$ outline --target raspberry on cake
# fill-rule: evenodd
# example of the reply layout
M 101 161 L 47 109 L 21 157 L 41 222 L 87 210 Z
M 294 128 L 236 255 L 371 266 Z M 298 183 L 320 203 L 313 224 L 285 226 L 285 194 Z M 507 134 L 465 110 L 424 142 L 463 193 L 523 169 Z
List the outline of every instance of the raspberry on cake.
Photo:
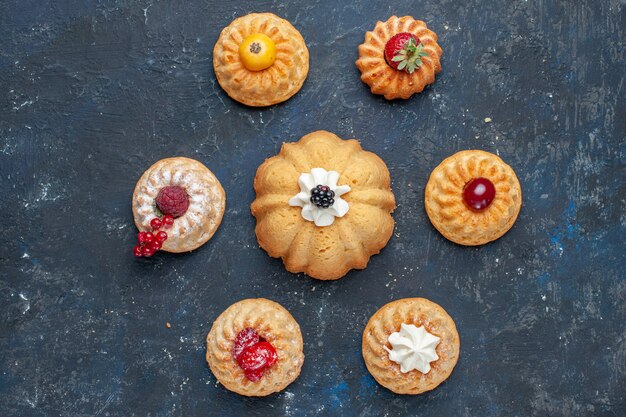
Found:
M 160 189 L 155 201 L 156 205 L 163 214 L 170 215 L 175 218 L 181 217 L 187 210 L 189 206 L 189 198 L 186 190 L 182 187 L 174 185 L 175 186 L 167 186 Z

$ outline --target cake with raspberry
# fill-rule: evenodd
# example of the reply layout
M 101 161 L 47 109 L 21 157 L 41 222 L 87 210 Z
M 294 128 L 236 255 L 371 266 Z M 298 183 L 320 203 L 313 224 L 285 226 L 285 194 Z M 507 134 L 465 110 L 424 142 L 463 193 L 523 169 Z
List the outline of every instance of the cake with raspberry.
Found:
M 145 171 L 135 186 L 132 201 L 132 208 L 135 223 L 139 231 L 137 246 L 133 249 L 137 257 L 149 257 L 159 250 L 170 252 L 185 252 L 193 250 L 207 242 L 214 234 L 221 222 L 225 208 L 225 193 L 220 183 L 213 173 L 199 161 L 183 157 L 174 157 L 158 161 Z

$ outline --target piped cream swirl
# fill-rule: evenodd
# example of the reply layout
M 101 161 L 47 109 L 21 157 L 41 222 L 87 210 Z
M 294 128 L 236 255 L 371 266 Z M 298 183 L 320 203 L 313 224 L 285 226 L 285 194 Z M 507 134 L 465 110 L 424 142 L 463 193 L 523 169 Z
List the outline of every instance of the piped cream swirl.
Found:
M 439 359 L 435 349 L 440 342 L 440 338 L 427 332 L 423 326 L 417 327 L 412 324 L 406 324 L 402 323 L 400 331 L 392 333 L 387 340 L 391 344 L 392 349 L 384 347 L 389 354 L 390 360 L 399 364 L 402 373 L 406 373 L 416 369 L 422 373 L 427 374 L 431 369 L 430 363 Z
M 301 191 L 289 200 L 289 205 L 302 207 L 301 215 L 305 220 L 314 222 L 316 226 L 322 227 L 331 225 L 334 221 L 335 217 L 342 217 L 349 211 L 349 204 L 340 197 L 352 189 L 346 185 L 336 185 L 339 178 L 339 173 L 335 171 L 327 171 L 322 168 L 312 168 L 310 173 L 302 173 L 298 180 Z M 334 204 L 326 208 L 321 208 L 311 202 L 311 190 L 318 185 L 328 186 L 335 193 L 334 198 Z

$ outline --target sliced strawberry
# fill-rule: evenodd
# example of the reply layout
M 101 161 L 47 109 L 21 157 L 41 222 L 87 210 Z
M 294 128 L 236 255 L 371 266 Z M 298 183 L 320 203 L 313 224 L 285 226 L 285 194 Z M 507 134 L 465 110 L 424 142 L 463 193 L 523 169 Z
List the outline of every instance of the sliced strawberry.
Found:
M 237 360 L 238 364 L 244 371 L 246 373 L 261 371 L 266 368 L 273 365 L 276 361 L 276 352 L 273 346 L 268 342 L 260 342 L 252 346 L 246 348 L 239 356 Z
M 239 332 L 235 340 L 231 353 L 234 359 L 237 360 L 243 351 L 247 348 L 255 345 L 260 342 L 260 338 L 256 330 L 252 328 L 246 328 Z
M 265 368 L 259 370 L 253 371 L 244 372 L 244 374 L 249 381 L 255 382 L 259 381 L 262 378 Z

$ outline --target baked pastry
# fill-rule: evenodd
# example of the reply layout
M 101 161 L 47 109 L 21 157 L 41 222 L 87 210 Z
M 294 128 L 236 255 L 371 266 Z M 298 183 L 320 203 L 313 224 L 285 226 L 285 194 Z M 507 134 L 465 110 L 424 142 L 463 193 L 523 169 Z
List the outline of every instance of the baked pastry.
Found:
M 373 94 L 383 95 L 388 100 L 399 98 L 407 99 L 414 94 L 422 91 L 428 85 L 434 83 L 436 74 L 441 71 L 440 59 L 443 51 L 437 42 L 438 36 L 429 29 L 423 21 L 416 20 L 409 16 L 398 17 L 392 16 L 385 22 L 378 21 L 373 31 L 366 32 L 364 44 L 359 45 L 358 50 L 359 57 L 356 61 L 356 65 L 361 73 L 361 80 L 370 87 Z
M 484 244 L 497 239 L 506 233 L 512 226 L 521 210 L 522 194 L 520 184 L 512 168 L 495 155 L 481 150 L 466 150 L 457 153 L 444 160 L 431 174 L 425 190 L 425 207 L 429 218 L 434 227 L 448 239 L 458 244 L 471 246 Z
M 213 65 L 218 82 L 231 98 L 249 106 L 268 106 L 285 101 L 295 94 L 301 88 L 308 73 L 309 65 L 309 53 L 304 40 L 300 33 L 287 21 L 271 13 L 253 13 L 236 19 L 222 31 L 213 51 Z
M 372 255 L 380 252 L 392 235 L 394 223 L 391 213 L 395 208 L 395 199 L 390 187 L 390 175 L 385 163 L 375 154 L 363 150 L 357 140 L 343 140 L 330 132 L 318 131 L 307 135 L 295 143 L 284 143 L 278 155 L 268 159 L 258 168 L 254 182 L 256 197 L 250 208 L 257 221 L 256 234 L 260 246 L 272 257 L 281 257 L 287 270 L 294 273 L 303 272 L 312 277 L 323 280 L 341 279 L 350 269 L 364 269 Z
M 245 396 L 264 396 L 283 390 L 298 377 L 304 360 L 302 335 L 298 324 L 288 311 L 278 303 L 260 298 L 242 300 L 228 307 L 215 321 L 207 337 L 207 346 L 206 359 L 210 368 L 217 380 L 229 390 Z
M 185 252 L 193 250 L 207 242 L 214 234 L 221 222 L 225 207 L 225 193 L 219 181 L 207 167 L 198 161 L 184 157 L 174 157 L 160 160 L 147 169 L 136 184 L 132 199 L 132 207 L 135 225 L 139 230 L 139 245 L 145 250 L 152 247 L 148 245 L 158 240 L 161 232 L 165 233 L 161 249 L 168 252 Z M 137 253 L 137 246 L 134 253 L 138 256 L 150 256 L 157 250 Z
M 434 389 L 451 375 L 459 357 L 460 339 L 453 320 L 441 306 L 424 298 L 407 298 L 390 302 L 377 311 L 370 319 L 365 328 L 362 341 L 362 352 L 365 363 L 369 371 L 378 383 L 398 394 L 418 394 Z

